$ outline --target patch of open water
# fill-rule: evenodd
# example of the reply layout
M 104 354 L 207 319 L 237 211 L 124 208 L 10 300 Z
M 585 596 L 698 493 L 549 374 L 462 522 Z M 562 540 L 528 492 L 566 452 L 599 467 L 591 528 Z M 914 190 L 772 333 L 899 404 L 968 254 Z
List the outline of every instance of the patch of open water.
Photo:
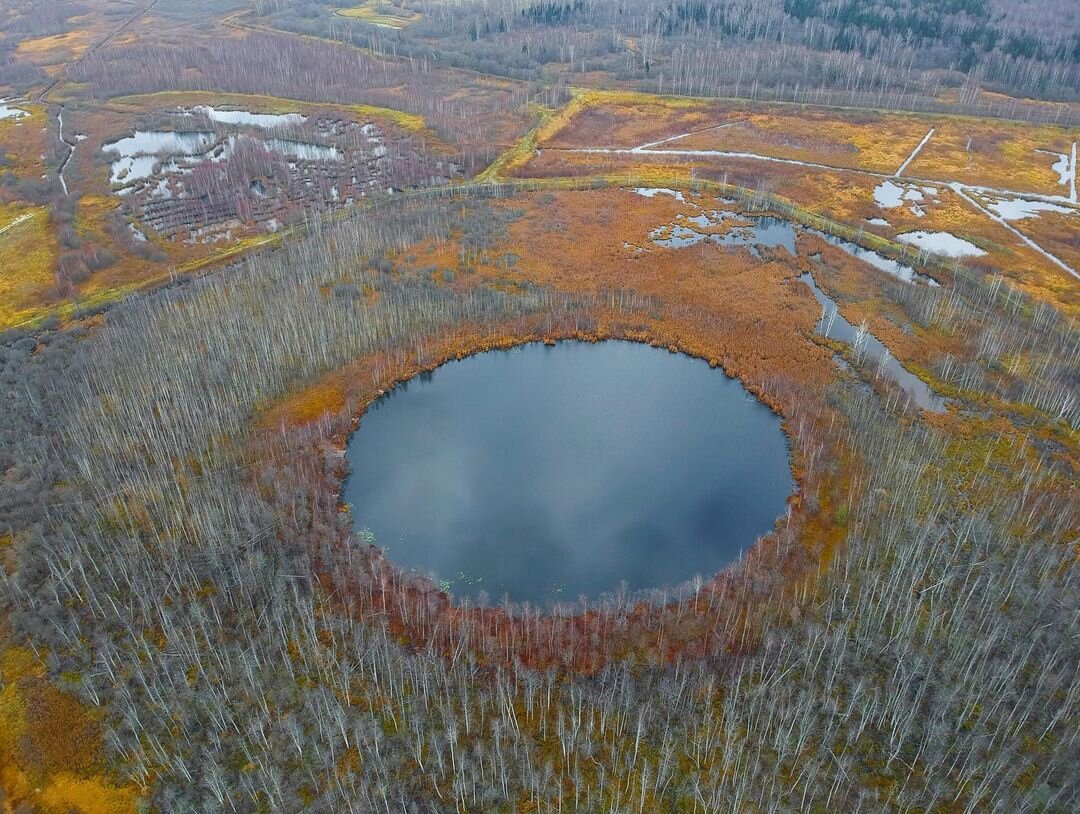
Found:
M 732 562 L 783 514 L 793 485 L 787 442 L 778 417 L 731 378 L 701 360 L 636 343 L 613 341 L 599 343 L 561 342 L 551 347 L 533 343 L 510 351 L 482 353 L 403 384 L 370 406 L 347 446 L 350 474 L 343 491 L 358 529 L 368 529 L 397 565 L 429 574 L 457 596 L 477 597 L 482 590 L 496 603 L 507 593 L 516 602 L 572 601 L 616 590 L 624 582 L 631 591 L 683 583 L 697 575 L 710 576 Z
M 307 117 L 299 113 L 277 114 L 253 113 L 248 111 L 238 110 L 227 110 L 217 109 L 211 106 L 195 106 L 192 111 L 206 114 L 212 121 L 225 124 L 245 125 L 268 129 L 305 123 Z

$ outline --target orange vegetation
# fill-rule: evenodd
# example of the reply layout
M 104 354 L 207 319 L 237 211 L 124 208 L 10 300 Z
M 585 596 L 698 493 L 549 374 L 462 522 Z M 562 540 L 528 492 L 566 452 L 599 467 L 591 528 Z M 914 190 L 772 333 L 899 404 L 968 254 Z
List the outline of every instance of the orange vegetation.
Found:
M 54 291 L 54 268 L 59 249 L 56 235 L 50 227 L 48 209 L 44 207 L 0 206 L 0 329 L 21 323 L 40 314 L 42 307 Z
M 1080 129 L 991 119 L 935 114 L 890 113 L 789 104 L 657 97 L 615 92 L 581 91 L 537 138 L 537 147 L 561 150 L 585 148 L 630 148 L 681 136 L 676 140 L 653 145 L 652 150 L 713 150 L 741 152 L 890 175 L 896 172 L 932 127 L 935 132 L 905 171 L 906 176 L 1050 194 L 1067 194 L 1052 167 L 1055 157 L 1035 152 L 1039 149 L 1069 154 L 1072 142 L 1080 140 Z
M 153 260 L 132 252 L 128 243 L 116 236 L 124 234 L 120 198 L 111 193 L 110 165 L 100 157 L 99 145 L 138 128 L 147 117 L 168 109 L 206 104 L 270 112 L 332 113 L 359 122 L 377 120 L 390 131 L 420 132 L 428 151 L 449 154 L 455 149 L 432 132 L 421 117 L 397 111 L 362 105 L 315 104 L 264 96 L 186 92 L 163 93 L 117 98 L 99 106 L 80 104 L 65 110 L 65 131 L 69 140 L 76 132 L 84 137 L 64 173 L 76 204 L 73 228 L 87 244 L 107 251 L 115 262 L 78 282 L 69 299 L 63 299 L 56 286 L 57 224 L 50 223 L 48 210 L 42 208 L 33 221 L 0 236 L 0 261 L 13 253 L 27 261 L 0 265 L 17 271 L 0 277 L 0 327 L 43 316 L 54 308 L 65 314 L 77 306 L 118 298 L 135 289 L 163 282 L 178 272 L 190 272 L 218 266 L 252 248 L 278 242 L 282 237 L 253 229 L 237 229 L 238 236 L 221 244 L 190 244 L 180 240 L 166 240 L 147 229 L 149 242 L 161 252 Z M 43 106 L 21 105 L 33 114 L 30 118 L 0 120 L 0 146 L 19 179 L 36 178 L 42 173 L 40 154 L 45 152 L 49 127 L 55 136 L 56 120 L 50 121 Z M 22 212 L 2 205 L 12 195 L 0 186 L 0 230 Z M 32 246 L 23 245 L 32 225 L 37 227 Z
M 824 170 L 744 159 L 674 156 L 643 156 L 542 150 L 515 170 L 517 176 L 547 179 L 569 176 L 603 176 L 605 183 L 624 177 L 626 185 L 672 186 L 674 176 L 689 185 L 691 179 L 721 181 L 752 189 L 760 189 L 797 205 L 801 209 L 891 239 L 904 232 L 916 230 L 946 231 L 973 243 L 988 253 L 984 257 L 963 259 L 962 266 L 1005 275 L 1015 287 L 1070 314 L 1080 313 L 1080 292 L 1073 278 L 944 185 L 931 185 L 938 194 L 925 194 L 920 206 L 921 218 L 907 205 L 883 210 L 874 203 L 873 191 L 882 178 L 840 170 Z M 1068 261 L 1075 253 L 1076 215 L 1058 215 L 1044 227 L 1048 212 L 1038 218 L 1014 223 L 1022 232 L 1047 236 L 1045 248 Z M 874 226 L 866 222 L 871 218 L 886 218 L 890 226 Z
M 634 658 L 650 664 L 682 656 L 730 653 L 752 647 L 763 620 L 775 610 L 769 603 L 786 590 L 791 597 L 808 590 L 818 563 L 835 549 L 845 534 L 834 507 L 849 498 L 852 488 L 845 470 L 806 477 L 797 451 L 796 468 L 802 489 L 811 488 L 820 502 L 812 508 L 793 498 L 793 516 L 781 532 L 764 537 L 752 550 L 740 572 L 721 572 L 686 602 L 658 606 L 642 603 L 627 607 L 582 609 L 571 616 L 546 616 L 534 610 L 512 615 L 502 608 L 473 608 L 452 606 L 446 595 L 425 579 L 401 573 L 373 547 L 350 555 L 353 568 L 341 569 L 339 560 L 320 552 L 319 577 L 330 593 L 349 598 L 354 613 L 383 620 L 398 639 L 451 655 L 464 641 L 482 662 L 519 660 L 538 668 L 554 666 L 592 673 L 612 658 Z M 336 441 L 327 449 L 336 465 L 328 477 L 315 450 L 300 453 L 307 476 L 315 478 L 318 493 L 335 494 L 343 472 L 341 451 L 346 434 L 356 424 L 349 418 L 393 384 L 453 358 L 537 339 L 574 338 L 590 341 L 612 338 L 647 339 L 650 333 L 626 326 L 619 314 L 596 311 L 599 327 L 590 333 L 548 323 L 543 317 L 502 326 L 500 331 L 459 329 L 431 347 L 423 362 L 410 353 L 394 358 L 379 355 L 362 359 L 342 373 L 330 376 L 269 412 L 263 419 L 267 439 L 281 437 L 269 428 L 321 403 Z M 351 409 L 333 415 L 330 410 L 344 399 Z M 297 459 L 295 446 L 287 454 Z
M 481 664 L 521 662 L 536 668 L 594 672 L 614 658 L 654 664 L 685 657 L 723 657 L 756 647 L 761 631 L 780 615 L 795 615 L 813 589 L 821 566 L 845 540 L 848 509 L 861 499 L 867 463 L 853 456 L 845 442 L 846 422 L 825 396 L 841 373 L 831 358 L 838 348 L 813 337 L 819 309 L 796 275 L 809 269 L 855 323 L 865 320 L 911 370 L 926 375 L 930 359 L 948 351 L 961 353 L 964 336 L 911 327 L 901 309 L 887 297 L 884 277 L 811 234 L 799 238 L 797 258 L 780 249 L 761 249 L 762 257 L 705 243 L 686 249 L 661 249 L 646 239 L 649 231 L 691 210 L 667 194 L 646 198 L 623 190 L 534 193 L 495 203 L 523 213 L 509 228 L 506 241 L 474 266 L 464 264 L 456 240 L 409 246 L 402 253 L 415 267 L 459 268 L 450 285 L 461 292 L 479 284 L 508 289 L 535 282 L 583 299 L 587 310 L 560 318 L 544 313 L 487 326 L 458 325 L 426 340 L 419 347 L 369 355 L 263 411 L 255 456 L 266 464 L 262 484 L 281 478 L 290 485 L 278 502 L 290 528 L 311 527 L 316 574 L 328 593 L 357 617 L 384 625 L 397 641 L 454 658 L 466 647 Z M 662 603 L 613 601 L 597 607 L 573 603 L 554 615 L 532 608 L 456 606 L 428 579 L 398 570 L 376 547 L 348 544 L 338 495 L 345 472 L 344 443 L 367 405 L 394 384 L 456 357 L 524 342 L 572 338 L 588 341 L 619 338 L 645 342 L 704 358 L 742 380 L 746 387 L 783 416 L 799 490 L 774 531 L 757 542 L 738 566 L 720 573 L 687 594 Z M 989 454 L 982 437 L 971 439 L 971 416 L 948 412 L 923 418 L 956 440 L 956 455 L 976 460 Z M 995 428 L 999 435 L 1022 436 L 1008 418 Z M 295 486 L 301 482 L 311 491 L 298 501 Z M 338 528 L 337 543 L 327 544 L 326 531 Z
M 75 30 L 68 32 L 35 39 L 22 40 L 16 50 L 16 56 L 37 65 L 54 65 L 71 61 L 85 54 L 93 42 L 92 32 L 85 30 Z
M 983 257 L 965 257 L 960 265 L 992 275 L 1000 273 L 1015 287 L 1033 297 L 1047 301 L 1067 314 L 1080 315 L 1080 289 L 1073 278 L 1066 274 L 1000 224 L 985 215 L 945 185 L 931 187 L 937 194 L 924 193 L 917 215 L 909 205 L 886 209 L 879 208 L 873 198 L 873 188 L 881 181 L 873 178 L 789 168 L 781 172 L 769 167 L 770 188 L 804 209 L 891 239 L 909 231 L 947 232 L 972 243 L 987 253 Z M 1078 267 L 1079 258 L 1069 254 L 1078 239 L 1077 219 L 1080 213 L 1071 215 L 1043 213 L 1037 218 L 1013 222 L 1013 226 L 1032 236 L 1040 245 Z M 869 218 L 884 218 L 889 226 L 870 225 Z
M 1080 269 L 1080 209 L 1068 214 L 1056 212 L 1041 212 L 1038 217 L 1021 219 L 1011 223 L 1015 228 L 1058 257 L 1075 269 Z M 1080 298 L 1079 288 L 1075 282 L 1066 288 L 1074 301 Z
M 0 615 L 0 814 L 23 814 L 28 811 L 50 814 L 134 814 L 138 795 L 135 787 L 117 785 L 105 768 L 101 727 L 93 711 L 84 707 L 75 696 L 60 689 L 48 679 L 45 665 L 39 655 L 25 648 L 12 645 L 6 617 Z M 9 572 L 14 569 L 12 535 L 0 534 L 0 566 Z
M 925 121 L 908 115 L 892 114 L 838 112 L 820 108 L 767 107 L 763 110 L 754 109 L 725 113 L 720 126 L 698 131 L 689 136 L 659 145 L 656 149 L 713 150 L 754 153 L 832 166 L 886 173 L 894 173 L 929 129 Z
M 1080 141 L 1080 128 L 1069 128 L 1020 122 L 954 117 L 941 120 L 934 135 L 908 168 L 907 175 L 1049 195 L 1068 195 L 1068 189 L 1058 183 L 1059 176 L 1052 168 L 1056 158 L 1035 150 L 1047 150 L 1068 154 L 1074 141 Z
M 828 403 L 827 392 L 842 373 L 831 357 L 841 349 L 813 335 L 819 308 L 797 276 L 808 269 L 854 323 L 865 321 L 909 369 L 928 376 L 929 360 L 945 352 L 962 353 L 965 337 L 911 326 L 908 317 L 887 295 L 887 278 L 809 233 L 798 238 L 798 256 L 762 247 L 760 260 L 745 250 L 704 243 L 685 249 L 660 249 L 647 233 L 690 213 L 693 202 L 712 207 L 718 202 L 687 192 L 687 204 L 663 194 L 647 198 L 626 190 L 607 190 L 528 194 L 493 203 L 523 213 L 508 228 L 507 240 L 474 265 L 464 263 L 457 240 L 412 245 L 400 252 L 413 266 L 458 269 L 448 286 L 463 292 L 480 284 L 511 290 L 525 283 L 545 285 L 585 303 L 585 311 L 561 318 L 542 313 L 490 326 L 458 325 L 425 340 L 422 347 L 376 353 L 322 378 L 262 412 L 255 457 L 265 462 L 264 485 L 278 478 L 291 485 L 278 500 L 289 527 L 320 529 L 312 539 L 317 575 L 328 591 L 359 617 L 379 621 L 398 641 L 452 656 L 467 646 L 481 663 L 523 662 L 534 667 L 594 672 L 616 657 L 652 664 L 686 656 L 720 657 L 754 647 L 764 626 L 779 614 L 793 614 L 815 586 L 815 574 L 846 537 L 847 510 L 860 499 L 866 463 L 853 457 L 845 442 L 845 418 Z M 721 572 L 692 593 L 664 604 L 571 605 L 558 615 L 520 608 L 456 606 L 428 579 L 398 570 L 377 548 L 346 544 L 338 494 L 345 473 L 344 444 L 368 404 L 393 385 L 453 358 L 523 342 L 572 338 L 590 341 L 617 338 L 637 340 L 697 356 L 735 376 L 784 418 L 799 490 L 774 532 L 760 539 L 737 567 Z M 952 436 L 970 418 L 949 412 L 923 418 Z M 325 530 L 336 527 L 341 535 L 336 545 L 327 545 Z M 294 486 L 302 482 L 310 492 L 298 501 Z M 875 389 L 892 387 L 874 379 Z

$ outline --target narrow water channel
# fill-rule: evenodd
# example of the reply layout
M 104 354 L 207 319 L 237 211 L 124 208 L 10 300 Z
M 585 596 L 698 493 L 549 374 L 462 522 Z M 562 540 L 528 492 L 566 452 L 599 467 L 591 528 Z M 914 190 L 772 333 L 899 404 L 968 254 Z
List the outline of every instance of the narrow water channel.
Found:
M 916 405 L 922 409 L 934 412 L 944 412 L 947 402 L 921 379 L 902 366 L 883 343 L 863 327 L 857 328 L 841 315 L 835 302 L 820 289 L 810 273 L 804 273 L 797 278 L 807 285 L 822 308 L 822 315 L 816 328 L 820 335 L 851 345 L 857 353 L 876 365 L 878 372 L 898 385 Z

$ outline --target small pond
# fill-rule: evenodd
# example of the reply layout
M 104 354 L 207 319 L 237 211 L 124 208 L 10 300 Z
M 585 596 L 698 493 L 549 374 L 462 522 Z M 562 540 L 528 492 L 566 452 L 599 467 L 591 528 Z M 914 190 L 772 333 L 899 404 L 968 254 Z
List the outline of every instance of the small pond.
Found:
M 1002 198 L 993 200 L 987 207 L 1004 220 L 1011 221 L 1038 217 L 1040 212 L 1052 212 L 1068 214 L 1074 211 L 1069 207 L 1056 204 L 1047 201 L 1026 199 L 1018 198 Z
M 204 152 L 213 145 L 214 134 L 209 132 L 136 131 L 133 135 L 104 144 L 101 150 L 115 153 L 123 157 L 146 155 L 156 155 L 160 153 L 192 155 Z
M 244 125 L 268 129 L 303 124 L 307 117 L 297 113 L 275 114 L 254 113 L 242 110 L 225 110 L 203 105 L 194 107 L 192 111 L 204 114 L 213 121 L 224 124 Z
M 397 565 L 430 575 L 458 598 L 486 593 L 494 605 L 506 594 L 515 602 L 575 601 L 581 595 L 595 598 L 624 584 L 631 590 L 676 585 L 700 575 L 708 577 L 732 562 L 784 513 L 793 485 L 787 441 L 778 417 L 734 381 L 701 360 L 636 343 L 612 341 L 596 344 L 563 341 L 553 346 L 530 344 L 511 351 L 482 353 L 403 384 L 371 405 L 346 449 L 351 472 L 343 491 L 358 530 L 368 529 Z
M 896 240 L 945 257 L 958 258 L 973 256 L 984 256 L 986 252 L 970 242 L 947 232 L 912 231 L 898 235 Z
M 296 158 L 309 161 L 326 161 L 335 160 L 341 158 L 341 153 L 335 146 L 327 146 L 285 139 L 270 139 L 267 143 L 268 149 Z

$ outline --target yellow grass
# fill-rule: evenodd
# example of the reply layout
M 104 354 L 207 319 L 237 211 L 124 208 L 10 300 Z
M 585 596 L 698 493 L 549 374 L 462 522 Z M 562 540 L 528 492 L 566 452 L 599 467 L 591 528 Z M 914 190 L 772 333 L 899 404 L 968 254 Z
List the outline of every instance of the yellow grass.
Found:
M 557 110 L 537 105 L 532 111 L 540 116 L 539 121 L 524 137 L 496 159 L 493 163 L 477 176 L 475 180 L 481 182 L 493 182 L 509 176 L 512 170 L 525 164 L 537 149 L 562 130 L 584 110 L 604 104 L 647 102 L 656 103 L 658 99 L 674 107 L 693 105 L 693 100 L 676 97 L 656 97 L 632 91 L 608 91 L 583 88 L 573 88 L 570 102 Z
M 17 55 L 37 65 L 49 65 L 73 60 L 83 55 L 88 49 L 92 42 L 91 32 L 84 30 L 76 30 L 70 32 L 21 41 L 16 50 Z
M 689 134 L 655 149 L 688 149 L 744 152 L 887 174 L 895 172 L 932 127 L 936 132 L 905 171 L 907 176 L 1050 194 L 1067 194 L 1052 167 L 1055 157 L 1035 152 L 1037 148 L 1068 154 L 1074 141 L 1080 141 L 1080 129 L 950 115 L 895 113 L 777 103 L 752 103 L 741 100 L 654 96 L 630 91 L 575 90 L 573 99 L 533 138 L 534 146 L 563 148 L 606 147 L 628 148 L 678 135 Z
M 1071 213 L 1043 212 L 1039 217 L 1022 219 L 1012 222 L 1013 227 L 1035 241 L 1038 245 L 1051 252 L 1076 269 L 1080 269 L 1080 209 L 1074 209 Z
M 575 88 L 573 92 L 575 99 L 580 99 L 584 106 L 593 106 L 603 104 L 641 105 L 645 104 L 670 109 L 691 109 L 701 107 L 709 104 L 711 100 L 700 97 L 678 96 L 674 95 L 664 96 L 630 90 L 608 90 L 581 88 Z
M 431 132 L 422 116 L 395 109 L 366 105 L 353 105 L 344 109 L 353 111 L 359 118 L 377 118 L 387 120 L 403 128 L 416 132 Z
M 574 91 L 574 98 L 488 168 L 479 180 L 506 180 L 509 176 L 551 179 L 639 177 L 646 186 L 674 186 L 661 179 L 676 176 L 728 181 L 737 185 L 777 192 L 807 210 L 887 239 L 909 230 L 947 231 L 974 243 L 988 253 L 986 257 L 964 259 L 962 266 L 995 266 L 1020 289 L 1073 315 L 1080 306 L 1080 295 L 1073 280 L 996 223 L 949 191 L 944 183 L 953 180 L 1014 190 L 1064 194 L 1052 168 L 1055 157 L 1035 152 L 1036 147 L 1068 154 L 1074 139 L 1080 141 L 1080 129 L 953 116 L 903 114 L 775 104 L 757 105 L 739 101 L 657 97 L 621 91 Z M 932 179 L 940 194 L 924 201 L 925 218 L 916 218 L 907 206 L 883 211 L 875 206 L 871 192 L 884 175 L 895 172 L 932 126 L 936 131 L 905 172 L 905 177 Z M 721 150 L 811 162 L 836 168 L 820 169 L 728 157 L 647 155 L 573 152 L 572 148 L 634 147 L 685 133 L 692 134 L 655 149 Z M 1075 245 L 1073 216 L 1060 216 L 1060 221 L 1041 223 L 1047 248 L 1074 263 L 1080 254 Z M 886 217 L 892 226 L 868 226 L 867 218 Z M 973 135 L 972 160 L 967 162 L 967 134 Z M 738 125 L 715 129 L 725 122 Z
M 60 692 L 46 680 L 44 666 L 29 650 L 18 647 L 0 647 L 0 749 L 0 812 L 39 811 L 45 814 L 125 814 L 136 810 L 137 793 L 134 787 L 116 787 L 102 772 L 100 754 L 101 741 L 96 722 L 74 697 Z
M 756 104 L 735 100 L 714 100 L 683 97 L 659 97 L 627 91 L 578 91 L 559 122 L 562 126 L 549 128 L 538 141 L 540 147 L 630 147 L 680 136 L 677 140 L 658 145 L 654 149 L 690 149 L 747 152 L 841 167 L 888 173 L 895 171 L 932 125 L 932 121 L 914 115 L 847 111 L 798 105 Z
M 795 109 L 774 107 L 761 112 L 731 111 L 722 123 L 730 126 L 709 129 L 664 145 L 659 149 L 706 149 L 749 152 L 840 167 L 864 169 L 875 172 L 892 173 L 900 166 L 931 126 L 927 121 L 903 115 L 874 115 L 869 122 L 851 122 L 841 112 L 822 109 Z
M 14 682 L 18 678 L 28 673 L 28 668 L 23 667 L 29 652 L 16 648 L 11 648 L 1 654 L 0 659 L 3 663 L 0 667 L 0 673 L 5 677 L 3 690 L 0 690 L 0 764 L 8 762 L 18 746 L 18 739 L 23 735 L 26 707 L 25 700 L 19 692 Z
M 56 316 L 62 319 L 70 319 L 80 310 L 118 301 L 131 294 L 165 282 L 169 279 L 169 273 L 163 271 L 139 279 L 133 282 L 107 286 L 95 283 L 95 276 L 91 277 L 87 285 L 80 291 L 78 299 L 64 301 L 49 309 L 42 311 L 40 316 Z
M 242 108 L 258 112 L 275 113 L 295 113 L 311 107 L 310 103 L 264 95 L 191 91 L 162 91 L 158 92 L 115 97 L 107 102 L 110 107 L 130 107 L 142 111 L 146 111 L 174 107 L 193 107 L 199 105 L 211 105 L 224 108 Z
M 135 811 L 137 795 L 132 787 L 118 788 L 96 778 L 82 778 L 69 773 L 59 773 L 53 777 L 49 785 L 42 790 L 40 800 L 44 810 L 65 814 L 73 809 L 84 814 L 121 814 Z
M 118 47 L 129 46 L 142 40 L 138 33 L 129 29 L 124 32 L 120 35 L 112 39 L 109 43 L 110 47 Z
M 167 279 L 169 273 L 138 257 L 123 253 L 106 230 L 106 218 L 119 204 L 112 196 L 88 195 L 81 198 L 74 223 L 76 232 L 90 242 L 116 251 L 121 258 L 116 265 L 92 275 L 81 285 L 76 299 L 55 301 L 53 294 L 55 260 L 59 250 L 55 235 L 49 227 L 47 208 L 0 206 L 0 228 L 26 215 L 32 216 L 0 235 L 0 328 L 29 325 L 52 315 L 67 319 L 79 309 L 117 300 L 132 292 Z
M 943 122 L 931 139 L 909 167 L 906 174 L 1019 191 L 1055 195 L 1068 195 L 1068 188 L 1058 183 L 1058 174 L 1051 168 L 1056 158 L 1034 151 L 1042 149 L 1069 154 L 1073 141 L 1080 141 L 1080 128 L 1065 128 L 1047 125 L 966 118 L 954 118 Z
M 43 312 L 43 299 L 53 285 L 55 264 L 58 253 L 57 241 L 49 228 L 48 207 L 0 206 L 0 230 L 5 230 L 0 236 L 0 327 L 9 327 Z

